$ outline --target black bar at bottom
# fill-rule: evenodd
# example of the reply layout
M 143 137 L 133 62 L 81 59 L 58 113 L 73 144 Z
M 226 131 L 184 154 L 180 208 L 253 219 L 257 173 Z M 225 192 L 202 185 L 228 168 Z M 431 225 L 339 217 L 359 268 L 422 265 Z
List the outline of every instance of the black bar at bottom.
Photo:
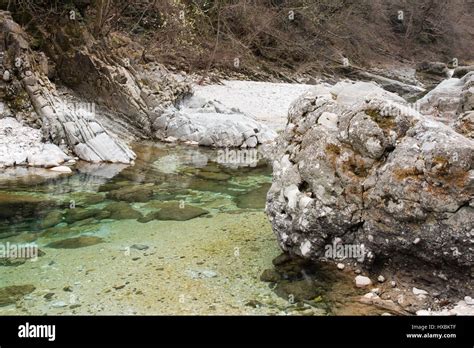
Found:
M 188 345 L 213 344 L 225 345 L 230 344 L 284 344 L 290 347 L 300 344 L 309 344 L 313 347 L 317 343 L 360 345 L 384 345 L 388 344 L 417 346 L 424 345 L 434 346 L 438 345 L 474 347 L 474 317 L 309 317 L 165 317 L 161 316 L 137 317 L 102 316 L 86 317 L 81 316 L 41 317 L 30 317 L 0 317 L 0 348 L 7 348 L 13 346 L 25 346 L 37 343 L 44 345 L 127 345 L 135 347 L 148 344 L 161 345 L 184 344 Z M 46 326 L 32 329 L 32 325 L 55 325 L 55 334 L 54 341 L 49 338 L 18 337 L 21 329 L 25 335 L 27 328 L 34 334 L 42 331 L 46 333 Z

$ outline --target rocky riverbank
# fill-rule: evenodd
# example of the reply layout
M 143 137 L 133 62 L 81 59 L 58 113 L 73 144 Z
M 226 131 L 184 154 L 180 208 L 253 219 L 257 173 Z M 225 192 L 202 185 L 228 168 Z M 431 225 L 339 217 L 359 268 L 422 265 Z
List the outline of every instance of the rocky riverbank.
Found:
M 0 217 L 9 223 L 1 237 L 7 238 L 28 227 L 68 237 L 43 245 L 52 249 L 99 248 L 99 244 L 124 237 L 79 235 L 86 225 L 105 220 L 135 220 L 127 228 L 148 224 L 164 228 L 164 221 L 199 221 L 199 228 L 211 229 L 210 240 L 220 233 L 202 222 L 211 217 L 207 209 L 193 206 L 178 210 L 178 203 L 157 185 L 191 163 L 195 166 L 171 184 L 191 190 L 218 192 L 233 178 L 207 161 L 245 172 L 258 165 L 258 147 L 273 161 L 273 184 L 261 183 L 248 192 L 237 194 L 239 184 L 225 187 L 235 209 L 262 209 L 267 190 L 266 211 L 284 254 L 274 260 L 272 269 L 267 254 L 261 281 L 268 282 L 279 298 L 296 300 L 298 311 L 313 315 L 347 313 L 347 304 L 329 308 L 324 301 L 338 291 L 377 308 L 372 314 L 427 314 L 427 309 L 444 314 L 472 314 L 474 221 L 474 74 L 472 66 L 454 67 L 436 61 L 387 69 L 365 69 L 349 66 L 338 67 L 338 74 L 329 78 L 307 78 L 299 84 L 223 80 L 216 84 L 201 83 L 206 79 L 170 70 L 144 54 L 145 49 L 123 32 L 114 32 L 101 40 L 94 39 L 86 25 L 66 21 L 53 36 L 42 32 L 46 54 L 32 47 L 33 38 L 4 11 L 0 11 L 0 50 L 2 77 L 0 84 L 0 179 L 30 185 L 29 179 L 41 186 L 51 178 L 72 179 L 63 183 L 67 188 L 103 184 L 105 193 L 86 197 L 92 200 L 68 212 L 49 210 L 65 208 L 65 202 L 52 199 L 41 202 L 35 197 L 14 193 L 2 194 L 4 209 Z M 197 151 L 189 158 L 168 153 L 150 163 L 131 149 L 131 142 L 145 140 L 225 149 L 224 160 L 221 153 L 210 160 Z M 262 299 L 246 298 L 245 310 L 235 310 L 227 293 L 224 306 L 217 313 L 283 314 L 280 305 L 262 310 Z M 216 271 L 178 267 L 192 279 L 214 278 Z M 238 229 L 227 211 L 216 220 Z M 243 213 L 236 220 L 240 223 L 254 218 L 260 223 L 262 216 Z M 160 201 L 142 211 L 131 206 L 148 202 L 153 197 Z M 164 306 L 153 306 L 154 314 L 173 310 L 170 301 Z M 115 304 L 114 311 L 146 312 L 146 308 L 131 309 Z M 107 186 L 107 182 L 119 174 L 126 176 L 122 183 Z M 92 303 L 75 313 L 89 313 L 99 308 Z M 254 242 L 268 242 L 267 236 L 244 241 L 247 248 Z M 265 284 L 254 285 L 248 276 L 245 281 L 268 294 Z M 36 315 L 45 311 L 56 302 L 35 308 Z M 179 313 L 194 313 L 204 308 L 194 306 Z M 207 299 L 206 315 L 217 307 Z M 154 171 L 161 173 L 151 180 L 141 180 Z M 107 199 L 108 205 L 88 210 L 88 205 L 102 204 Z M 185 288 L 190 286 L 181 273 L 178 279 Z M 245 164 L 233 163 L 244 153 Z M 34 292 L 34 287 L 28 286 L 17 291 Z M 113 227 L 120 231 L 125 227 L 116 221 Z M 57 296 L 58 283 L 54 284 L 54 293 L 47 300 Z M 138 294 L 143 295 L 147 284 L 142 283 Z M 121 290 L 129 283 L 116 285 L 113 290 Z M 239 275 L 229 274 L 235 286 Z M 229 286 L 224 280 L 213 289 Z M 58 252 L 58 256 L 70 263 L 69 257 Z M 17 288 L 4 290 L 7 297 Z M 35 274 L 36 268 L 32 267 L 26 274 Z M 196 237 L 186 225 L 188 236 Z M 172 224 L 172 233 L 181 228 Z M 269 226 L 255 224 L 250 229 Z M 80 174 L 81 182 L 77 183 L 75 174 Z M 126 302 L 129 293 L 119 299 Z
M 420 110 L 396 95 L 388 92 L 373 84 L 361 82 L 352 84 L 340 83 L 328 88 L 315 89 L 300 97 L 290 108 L 287 128 L 278 140 L 278 154 L 273 166 L 274 181 L 267 198 L 267 211 L 282 249 L 294 255 L 314 260 L 327 259 L 339 259 L 358 268 L 375 271 L 416 268 L 437 292 L 458 299 L 472 294 L 473 239 L 474 221 L 473 195 L 474 143 L 469 133 L 473 123 L 459 125 L 460 119 L 468 123 L 474 106 L 471 99 L 474 77 L 472 72 L 461 78 L 453 78 L 442 83 L 420 101 Z

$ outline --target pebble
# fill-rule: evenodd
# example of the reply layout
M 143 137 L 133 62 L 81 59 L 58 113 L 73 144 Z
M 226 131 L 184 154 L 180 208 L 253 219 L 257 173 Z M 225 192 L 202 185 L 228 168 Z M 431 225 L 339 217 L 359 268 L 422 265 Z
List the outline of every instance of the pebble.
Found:
M 51 307 L 56 308 L 62 308 L 67 306 L 67 303 L 63 301 L 56 301 L 51 304 Z
M 141 251 L 149 249 L 149 246 L 142 244 L 135 244 L 131 246 L 130 249 L 140 250 Z
M 464 300 L 466 303 L 466 304 L 470 305 L 474 305 L 474 300 L 473 298 L 469 296 L 465 296 L 464 299 Z
M 7 70 L 5 70 L 3 74 L 3 79 L 6 83 L 7 82 L 10 80 L 10 72 Z
M 397 287 L 396 286 L 396 282 L 395 281 L 391 281 L 391 283 L 390 283 L 393 288 Z
M 201 274 L 208 278 L 210 278 L 217 277 L 217 273 L 213 271 L 207 270 L 205 270 L 201 272 Z
M 424 290 L 416 288 L 417 287 L 413 287 L 412 291 L 414 295 L 428 295 L 428 292 Z
M 213 271 L 209 270 L 189 270 L 186 272 L 192 279 L 205 278 L 212 278 L 217 277 L 217 273 Z
M 361 270 L 360 269 L 356 269 L 354 272 L 357 274 L 360 274 L 361 272 Z
M 55 294 L 52 292 L 50 292 L 46 294 L 43 296 L 46 300 L 51 300 L 52 298 Z
M 380 275 L 379 275 L 377 279 L 378 281 L 378 282 L 382 283 L 386 281 L 385 280 L 384 276 Z
M 51 171 L 63 173 L 70 173 L 72 172 L 71 168 L 70 168 L 66 166 L 58 166 L 50 168 Z
M 415 245 L 419 243 L 421 240 L 420 238 L 416 238 L 413 242 L 414 245 L 415 243 Z
M 337 266 L 337 267 L 339 270 L 343 270 L 345 267 L 346 266 L 342 263 L 338 263 Z
M 355 277 L 355 282 L 357 287 L 366 287 L 372 284 L 372 281 L 367 277 L 359 275 Z

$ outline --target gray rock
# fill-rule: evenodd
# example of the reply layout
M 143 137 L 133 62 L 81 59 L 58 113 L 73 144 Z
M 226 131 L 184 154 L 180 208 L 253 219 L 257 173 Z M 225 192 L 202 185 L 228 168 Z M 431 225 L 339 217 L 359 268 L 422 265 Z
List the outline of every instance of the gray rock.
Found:
M 452 77 L 455 78 L 461 78 L 467 74 L 468 73 L 474 71 L 474 65 L 469 65 L 471 66 L 462 66 L 455 68 Z
M 5 70 L 2 77 L 3 77 L 3 81 L 7 82 L 10 81 L 10 76 L 11 78 L 10 72 L 7 70 Z
M 457 119 L 456 115 L 473 110 L 474 106 L 474 100 L 473 96 L 474 86 L 474 72 L 470 72 L 461 78 L 451 78 L 443 81 L 437 86 L 417 102 L 422 113 L 445 123 L 451 126 Z
M 268 142 L 272 140 L 276 137 L 276 132 L 250 117 L 235 110 L 228 109 L 216 101 L 209 101 L 201 107 L 197 106 L 203 104 L 202 98 L 198 98 L 198 102 L 193 98 L 184 103 L 177 109 L 173 107 L 168 108 L 153 124 L 154 129 L 156 130 L 155 134 L 159 139 L 164 140 L 171 138 L 181 142 L 196 142 L 200 145 L 218 147 L 247 147 L 251 148 L 255 147 L 259 144 Z
M 370 278 L 363 276 L 359 275 L 355 277 L 355 281 L 356 287 L 360 287 L 359 288 L 370 286 L 372 283 L 372 281 L 370 279 Z
M 412 291 L 414 295 L 428 295 L 428 292 L 422 289 L 419 289 L 415 287 L 413 287 Z
M 147 245 L 139 244 L 135 244 L 130 247 L 131 249 L 135 249 L 141 251 L 143 251 L 149 249 L 149 246 Z
M 435 267 L 453 263 L 466 270 L 473 265 L 472 242 L 460 242 L 474 227 L 474 211 L 472 207 L 474 194 L 474 142 L 430 115 L 424 115 L 408 107 L 402 99 L 372 84 L 358 83 L 354 84 L 337 84 L 327 93 L 320 90 L 311 91 L 299 98 L 290 108 L 286 130 L 277 140 L 277 149 L 273 166 L 274 172 L 273 183 L 268 193 L 266 210 L 280 245 L 284 251 L 314 260 L 324 258 L 326 249 L 337 239 L 344 245 L 359 247 L 363 255 L 363 262 L 369 265 L 378 257 L 405 260 L 414 259 Z M 337 115 L 337 122 L 318 122 L 327 113 Z M 423 241 L 415 245 L 416 237 Z
M 448 68 L 446 63 L 440 62 L 429 62 L 425 61 L 423 62 L 418 64 L 416 68 L 417 73 L 422 73 L 430 75 L 434 75 L 443 77 L 447 77 L 448 72 Z

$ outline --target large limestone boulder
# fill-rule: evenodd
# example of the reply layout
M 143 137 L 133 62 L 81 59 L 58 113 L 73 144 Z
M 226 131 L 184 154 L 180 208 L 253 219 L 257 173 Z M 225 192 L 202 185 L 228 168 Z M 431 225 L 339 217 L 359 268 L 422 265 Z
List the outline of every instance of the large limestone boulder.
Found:
M 328 91 L 314 90 L 300 97 L 290 108 L 286 130 L 278 139 L 278 151 L 273 164 L 274 172 L 273 183 L 268 193 L 266 210 L 282 249 L 294 254 L 313 259 L 325 258 L 328 245 L 344 245 L 359 246 L 363 253 L 352 257 L 368 264 L 378 261 L 418 262 L 436 267 L 453 265 L 465 270 L 473 265 L 474 198 L 474 141 L 457 132 L 447 125 L 408 107 L 399 97 L 369 83 L 338 84 Z
M 155 136 L 160 140 L 175 139 L 182 142 L 191 141 L 203 146 L 222 147 L 234 147 L 253 148 L 260 144 L 269 142 L 276 138 L 277 133 L 266 125 L 245 114 L 234 108 L 229 109 L 217 101 L 208 101 L 198 98 L 191 98 L 193 99 L 182 104 L 178 109 L 173 107 L 169 108 L 159 117 L 155 121 L 153 125 L 156 130 Z

